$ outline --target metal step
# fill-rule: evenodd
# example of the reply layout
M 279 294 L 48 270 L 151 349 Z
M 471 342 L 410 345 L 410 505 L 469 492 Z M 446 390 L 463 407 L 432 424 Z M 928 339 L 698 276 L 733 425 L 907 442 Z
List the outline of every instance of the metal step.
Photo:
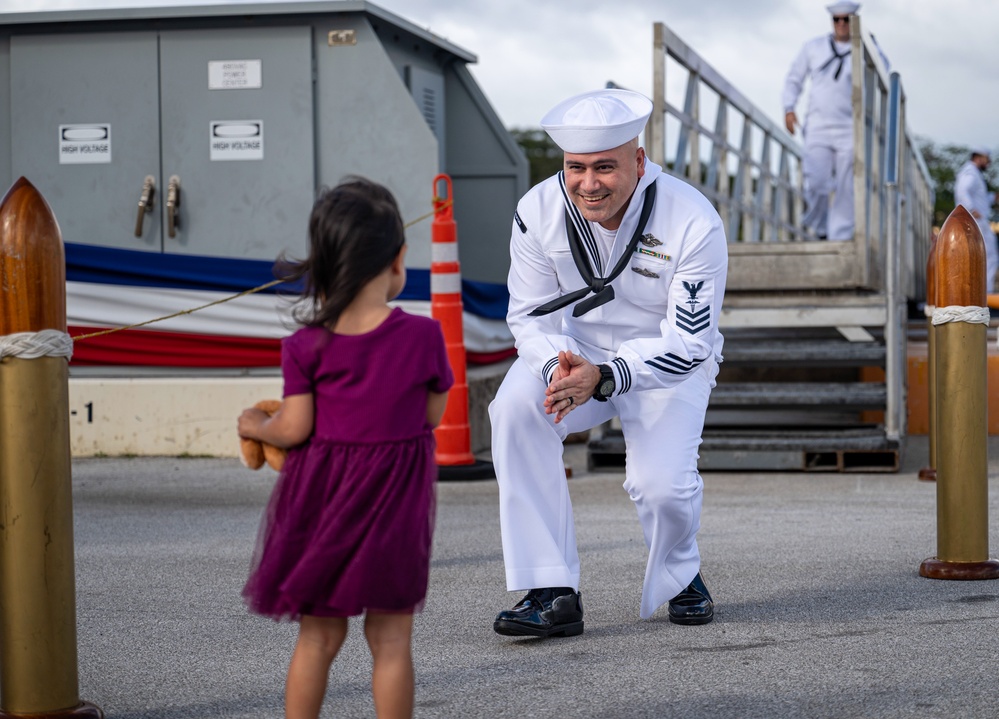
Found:
M 730 341 L 726 340 L 723 351 L 724 367 L 732 364 L 768 367 L 779 366 L 814 367 L 849 366 L 884 366 L 885 348 L 881 342 L 851 342 L 833 339 L 791 339 L 740 341 Z
M 874 425 L 865 427 L 826 429 L 788 429 L 730 430 L 705 429 L 698 465 L 701 471 L 753 471 L 842 472 L 898 472 L 901 447 L 899 442 L 886 439 L 883 426 Z M 588 444 L 588 464 L 591 471 L 609 470 L 618 471 L 625 465 L 625 441 L 620 429 L 609 429 Z
M 862 382 L 858 379 L 877 376 L 860 368 L 885 368 L 886 349 L 881 329 L 850 314 L 831 316 L 828 323 L 790 322 L 804 307 L 785 298 L 766 297 L 745 301 L 742 316 L 746 322 L 732 321 L 725 329 L 724 359 L 716 386 L 711 392 L 699 454 L 699 468 L 704 471 L 895 472 L 899 468 L 900 442 L 888 441 L 878 411 L 886 410 L 888 385 L 882 382 Z M 625 445 L 619 424 L 588 444 L 588 463 L 591 470 L 619 469 L 625 465 Z M 840 325 L 868 326 L 870 341 L 847 341 Z M 868 298 L 838 298 L 845 309 L 870 310 L 880 303 Z M 756 311 L 762 308 L 781 312 L 780 326 L 761 321 Z M 825 305 L 824 296 L 815 305 Z
M 866 382 L 786 382 L 719 382 L 710 395 L 709 408 L 744 407 L 773 409 L 783 407 L 794 408 L 811 407 L 871 409 L 883 409 L 886 403 L 887 392 L 884 383 Z
M 719 320 L 723 333 L 750 328 L 833 328 L 842 326 L 883 327 L 887 319 L 886 300 L 884 294 L 850 290 L 821 290 L 815 291 L 797 290 L 778 292 L 735 290 L 735 284 L 730 283 Z M 730 249 L 730 262 L 743 263 L 747 257 L 732 258 L 732 251 L 755 253 L 773 248 L 732 245 Z
M 756 407 L 730 408 L 709 408 L 705 417 L 705 428 L 710 430 L 717 429 L 750 429 L 765 432 L 773 427 L 830 429 L 837 428 L 847 429 L 856 427 L 863 419 L 861 411 L 855 408 L 809 407 L 760 408 Z

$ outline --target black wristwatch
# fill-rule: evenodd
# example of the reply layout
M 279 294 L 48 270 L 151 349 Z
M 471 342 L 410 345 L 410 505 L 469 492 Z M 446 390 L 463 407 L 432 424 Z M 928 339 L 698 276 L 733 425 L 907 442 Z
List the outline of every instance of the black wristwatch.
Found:
M 613 395 L 616 385 L 612 369 L 607 364 L 600 364 L 596 366 L 600 372 L 600 378 L 592 396 L 592 398 L 598 401 L 605 402 Z

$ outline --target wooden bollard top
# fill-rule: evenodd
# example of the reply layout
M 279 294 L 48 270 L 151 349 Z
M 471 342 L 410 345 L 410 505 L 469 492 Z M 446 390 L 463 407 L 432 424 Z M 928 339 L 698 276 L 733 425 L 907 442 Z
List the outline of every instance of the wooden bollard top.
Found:
M 10 188 L 0 202 L 0 336 L 23 332 L 37 332 L 44 329 L 66 331 L 65 255 L 59 227 L 51 208 L 36 188 L 22 176 Z
M 985 246 L 981 232 L 973 216 L 959 204 L 950 214 L 941 228 L 936 241 L 935 302 L 936 307 L 959 306 L 986 307 Z

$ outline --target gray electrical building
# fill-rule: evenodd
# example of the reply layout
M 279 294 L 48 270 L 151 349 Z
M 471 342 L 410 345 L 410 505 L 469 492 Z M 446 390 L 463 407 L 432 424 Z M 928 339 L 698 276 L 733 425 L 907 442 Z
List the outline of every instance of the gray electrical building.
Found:
M 159 253 L 271 260 L 283 250 L 298 258 L 305 253 L 307 218 L 317 189 L 356 173 L 386 184 L 398 198 L 405 222 L 430 213 L 436 173 L 451 175 L 463 278 L 486 283 L 506 283 L 510 221 L 518 198 L 528 189 L 528 163 L 468 71 L 476 56 L 392 13 L 363 0 L 304 2 L 0 14 L 0 184 L 5 188 L 24 175 L 52 205 L 66 242 Z M 408 228 L 410 268 L 430 268 L 431 223 L 425 219 Z

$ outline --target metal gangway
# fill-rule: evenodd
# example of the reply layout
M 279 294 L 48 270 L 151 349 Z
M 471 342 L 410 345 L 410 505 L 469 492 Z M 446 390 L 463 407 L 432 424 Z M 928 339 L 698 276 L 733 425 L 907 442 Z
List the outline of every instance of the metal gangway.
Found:
M 757 107 L 663 23 L 654 24 L 653 111 L 646 137 L 647 154 L 667 172 L 694 185 L 714 203 L 725 224 L 730 256 L 727 290 L 720 321 L 726 338 L 722 370 L 709 407 L 701 453 L 701 469 L 776 469 L 829 471 L 897 471 L 906 433 L 906 355 L 908 306 L 925 299 L 925 267 L 932 236 L 933 191 L 930 176 L 906 122 L 906 96 L 898 72 L 888 72 L 872 36 L 862 30 L 859 16 L 851 17 L 854 130 L 855 233 L 852 241 L 828 242 L 809 235 L 803 226 L 802 144 Z M 590 467 L 613 466 L 623 461 L 623 439 L 612 429 L 590 443 Z

